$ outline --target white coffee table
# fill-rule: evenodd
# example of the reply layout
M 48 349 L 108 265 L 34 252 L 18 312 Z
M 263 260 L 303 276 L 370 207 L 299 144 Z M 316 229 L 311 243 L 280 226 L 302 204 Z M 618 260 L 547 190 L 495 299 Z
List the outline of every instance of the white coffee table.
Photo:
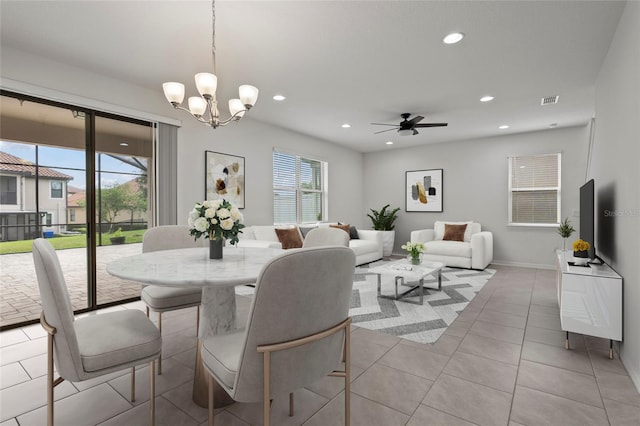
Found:
M 393 261 L 368 269 L 370 273 L 374 273 L 378 275 L 377 291 L 379 297 L 395 300 L 401 300 L 405 302 L 423 305 L 424 289 L 424 278 L 430 275 L 437 277 L 438 282 L 438 286 L 437 290 L 441 290 L 441 270 L 445 265 L 438 262 L 423 262 L 418 265 L 414 265 L 407 259 L 402 259 Z M 393 275 L 395 278 L 395 295 L 385 295 L 381 294 L 381 276 L 384 275 Z M 405 286 L 405 280 L 419 283 L 403 293 L 398 294 L 398 283 Z M 401 299 L 416 290 L 418 288 L 419 301 L 405 300 Z

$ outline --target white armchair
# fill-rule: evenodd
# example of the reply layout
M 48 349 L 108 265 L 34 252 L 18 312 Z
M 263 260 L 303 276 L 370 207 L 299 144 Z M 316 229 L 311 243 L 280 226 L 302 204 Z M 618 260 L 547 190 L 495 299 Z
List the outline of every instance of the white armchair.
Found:
M 411 242 L 424 242 L 426 249 L 422 259 L 444 263 L 447 266 L 483 270 L 493 261 L 493 236 L 491 232 L 481 230 L 480 223 L 470 222 L 452 222 L 436 221 L 433 229 L 416 230 L 411 232 Z M 459 225 L 466 224 L 463 241 L 445 240 L 446 224 L 451 225 Z

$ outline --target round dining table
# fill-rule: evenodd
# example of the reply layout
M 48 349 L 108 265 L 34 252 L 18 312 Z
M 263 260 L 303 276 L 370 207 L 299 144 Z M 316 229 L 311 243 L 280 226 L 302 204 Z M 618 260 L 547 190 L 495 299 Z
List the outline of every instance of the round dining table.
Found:
M 193 390 L 193 401 L 204 408 L 208 406 L 208 398 L 207 375 L 202 364 L 201 351 L 202 341 L 207 337 L 229 331 L 236 327 L 236 317 L 235 286 L 255 283 L 263 266 L 270 260 L 284 252 L 282 249 L 224 247 L 223 259 L 209 259 L 209 248 L 174 249 L 150 252 L 121 258 L 107 264 L 107 272 L 114 276 L 143 284 L 173 287 L 195 287 L 202 288 L 201 309 Z M 222 406 L 233 402 L 223 389 L 216 384 L 215 396 L 216 406 Z

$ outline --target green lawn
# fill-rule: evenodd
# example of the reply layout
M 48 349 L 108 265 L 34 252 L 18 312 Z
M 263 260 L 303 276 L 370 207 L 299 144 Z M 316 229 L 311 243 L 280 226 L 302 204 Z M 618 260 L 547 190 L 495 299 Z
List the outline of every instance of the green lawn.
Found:
M 86 234 L 81 235 L 63 236 L 56 236 L 47 240 L 57 249 L 62 249 L 86 247 Z M 23 240 L 21 241 L 0 242 L 0 255 L 4 254 L 21 253 L 31 252 L 33 240 Z M 141 229 L 142 230 L 122 231 L 122 235 L 126 237 L 126 243 L 140 243 L 145 230 Z M 111 245 L 110 237 L 114 234 L 102 233 L 102 246 Z

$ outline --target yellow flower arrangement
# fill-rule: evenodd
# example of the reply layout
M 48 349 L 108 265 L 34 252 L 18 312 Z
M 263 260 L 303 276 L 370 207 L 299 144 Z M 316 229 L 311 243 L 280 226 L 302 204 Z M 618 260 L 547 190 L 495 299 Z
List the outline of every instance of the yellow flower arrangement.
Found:
M 580 239 L 579 239 L 573 242 L 573 248 L 574 252 L 577 252 L 589 250 L 590 246 L 591 245 L 587 242 Z

